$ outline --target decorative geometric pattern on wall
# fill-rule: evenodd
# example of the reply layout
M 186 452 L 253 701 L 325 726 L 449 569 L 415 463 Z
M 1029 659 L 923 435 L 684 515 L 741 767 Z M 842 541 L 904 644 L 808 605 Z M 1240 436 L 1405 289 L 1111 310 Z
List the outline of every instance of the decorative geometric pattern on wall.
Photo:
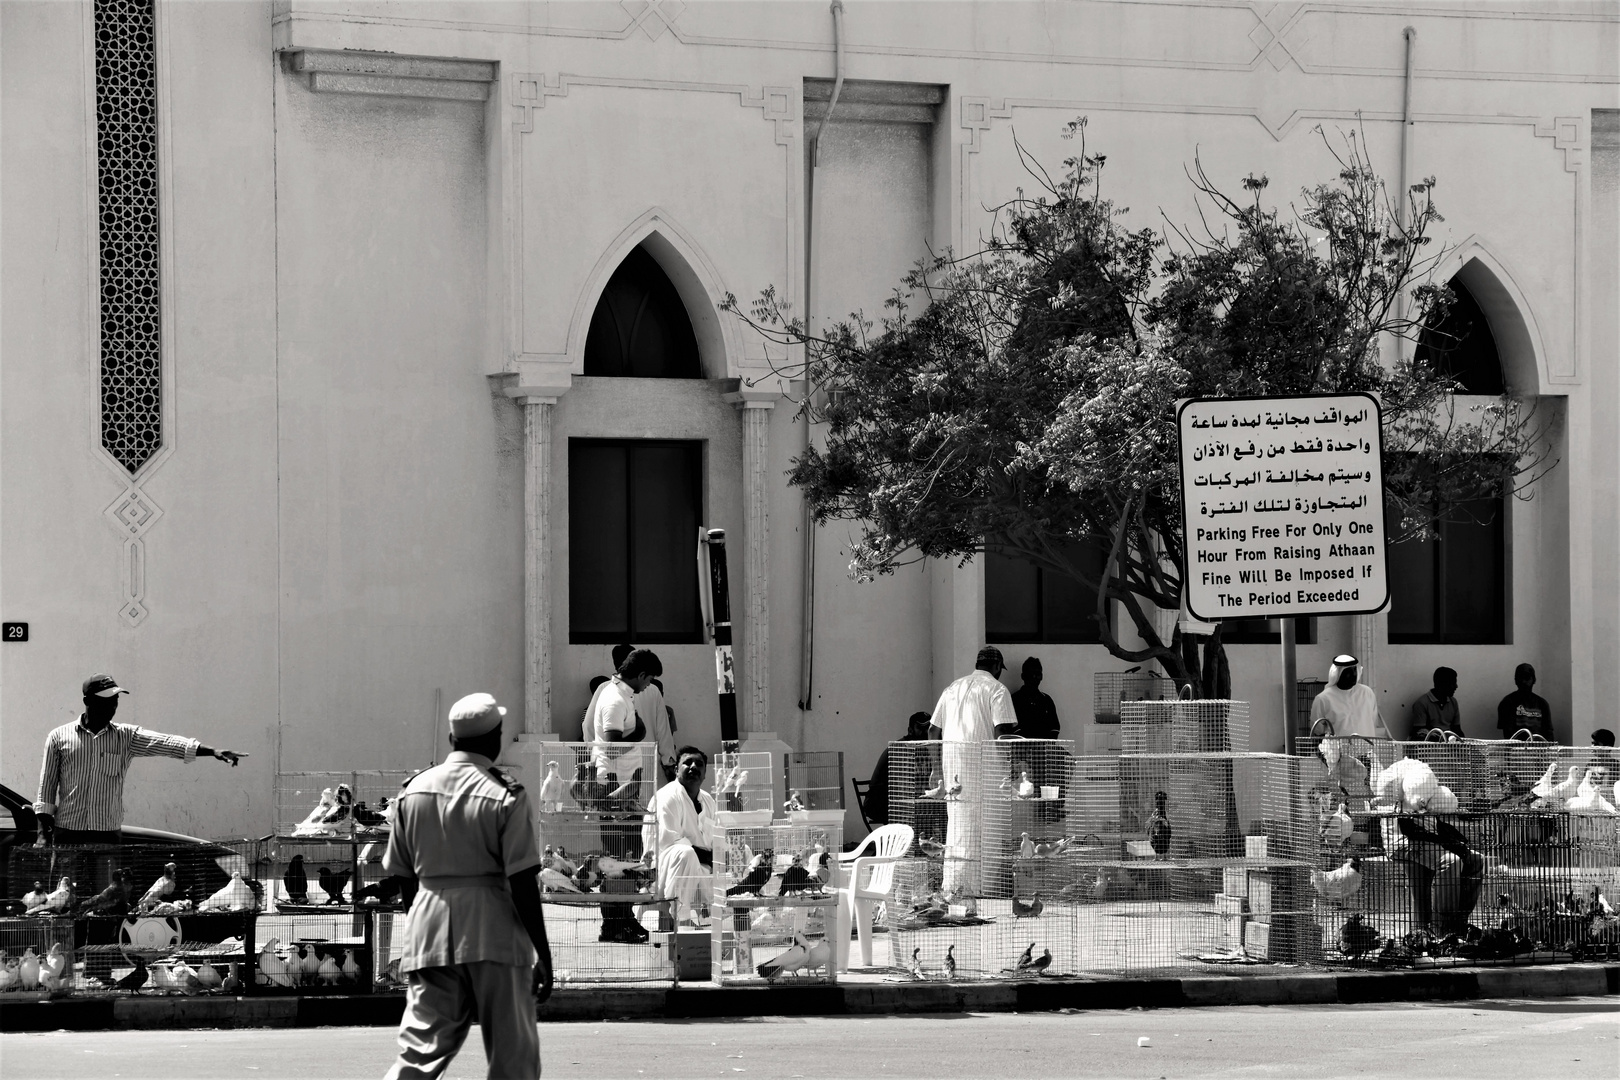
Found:
M 99 207 L 102 445 L 125 469 L 134 474 L 161 448 L 161 375 L 154 0 L 94 0 Z

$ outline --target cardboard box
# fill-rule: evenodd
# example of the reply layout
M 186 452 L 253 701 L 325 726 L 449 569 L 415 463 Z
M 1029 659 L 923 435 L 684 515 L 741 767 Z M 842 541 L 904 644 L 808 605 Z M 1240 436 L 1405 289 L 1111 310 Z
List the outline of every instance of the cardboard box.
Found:
M 660 935 L 666 939 L 665 944 L 671 951 L 670 955 L 680 981 L 708 981 L 711 977 L 711 932 L 707 929 L 687 929 Z
M 1248 871 L 1246 877 L 1246 895 L 1248 899 L 1250 912 L 1257 915 L 1269 914 L 1274 909 L 1274 881 L 1270 871 Z
M 1247 915 L 1222 915 L 1220 922 L 1220 943 L 1223 948 L 1236 950 L 1244 948 L 1245 942 L 1244 937 L 1245 927 L 1248 922 Z
M 1258 836 L 1245 836 L 1245 858 L 1262 859 L 1268 858 L 1268 838 L 1263 835 Z
M 1229 895 L 1246 897 L 1248 893 L 1247 875 L 1248 871 L 1242 867 L 1223 867 L 1222 872 L 1222 893 Z
M 1271 948 L 1270 926 L 1266 923 L 1255 921 L 1248 921 L 1243 927 L 1243 947 L 1246 954 L 1255 959 L 1272 959 L 1270 954 Z
M 1223 915 L 1246 914 L 1248 909 L 1246 896 L 1224 894 L 1215 894 L 1213 899 L 1217 913 Z

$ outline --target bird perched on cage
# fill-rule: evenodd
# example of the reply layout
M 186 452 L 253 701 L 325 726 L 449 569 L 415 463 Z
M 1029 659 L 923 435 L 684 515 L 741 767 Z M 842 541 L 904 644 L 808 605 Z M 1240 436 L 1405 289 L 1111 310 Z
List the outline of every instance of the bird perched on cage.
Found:
M 789 866 L 785 868 L 781 876 L 780 892 L 785 895 L 815 889 L 819 884 L 804 865 L 801 856 L 794 854 Z
M 1048 948 L 1043 948 L 1043 952 L 1042 956 L 1035 958 L 1026 970 L 1037 975 L 1045 973 L 1049 968 L 1052 962 L 1053 957 Z
M 1603 768 L 1591 768 L 1586 771 L 1576 792 L 1566 803 L 1565 810 L 1576 813 L 1597 813 L 1614 814 L 1617 808 L 1604 797 L 1598 781 L 1607 777 Z
M 1016 896 L 1012 897 L 1012 912 L 1015 918 L 1029 918 L 1038 917 L 1045 908 L 1038 891 L 1030 903 L 1025 903 Z
M 722 789 L 727 811 L 732 812 L 740 812 L 744 810 L 744 801 L 742 797 L 742 789 L 746 785 L 749 775 L 748 770 L 739 767 L 732 770 L 726 784 Z
M 583 891 L 573 882 L 572 876 L 550 867 L 543 867 L 539 875 L 539 881 L 543 891 L 550 892 L 572 893 L 576 894 Z
M 209 911 L 220 912 L 249 912 L 257 910 L 258 906 L 253 892 L 243 880 L 241 872 L 234 872 L 229 882 L 198 905 L 197 910 L 201 912 Z
M 21 902 L 24 910 L 43 904 L 46 896 L 42 881 L 35 880 L 31 891 L 23 895 Z
M 353 816 L 356 824 L 366 828 L 378 828 L 387 824 L 387 818 L 385 813 L 370 808 L 364 801 L 357 803 L 353 809 Z M 385 796 L 381 801 L 380 806 L 385 810 L 388 801 Z
M 46 957 L 41 961 L 41 977 L 48 975 L 59 982 L 63 977 L 66 967 L 66 957 L 61 942 L 52 942 L 48 948 Z
M 936 769 L 931 772 L 927 786 L 918 797 L 926 799 L 935 799 L 942 798 L 944 794 L 944 781 L 939 771 Z
M 793 973 L 804 968 L 808 960 L 809 944 L 800 932 L 795 932 L 793 936 L 794 944 L 771 960 L 761 963 L 757 968 L 757 973 L 762 977 L 772 981 L 784 974 Z
M 340 967 L 341 974 L 347 981 L 357 982 L 361 974 L 361 970 L 357 962 L 352 948 L 345 948 L 344 953 L 344 960 Z
M 320 835 L 326 831 L 322 825 L 323 820 L 337 806 L 333 788 L 327 788 L 322 791 L 315 807 L 310 812 L 293 830 L 293 836 Z
M 1352 857 L 1335 870 L 1325 872 L 1313 868 L 1310 872 L 1310 881 L 1317 894 L 1329 900 L 1342 901 L 1353 895 L 1361 889 L 1363 880 L 1360 870 L 1360 859 Z
M 1569 799 L 1575 796 L 1579 789 L 1582 773 L 1579 766 L 1570 766 L 1565 780 L 1551 786 L 1543 797 L 1552 809 L 1562 809 Z
M 126 868 L 121 867 L 113 871 L 112 880 L 106 888 L 94 896 L 80 901 L 76 911 L 78 916 L 120 916 L 128 913 L 133 903 L 134 886 L 131 872 Z
M 1324 845 L 1342 847 L 1350 838 L 1354 831 L 1353 822 L 1347 812 L 1345 802 L 1340 798 L 1333 812 L 1324 817 L 1319 832 L 1320 840 Z
M 917 837 L 916 844 L 919 852 L 929 858 L 942 858 L 946 852 L 945 845 L 930 838 L 924 837 Z
M 789 797 L 783 804 L 784 811 L 789 813 L 802 811 L 806 810 L 801 793 L 797 789 L 790 790 Z
M 5 960 L 0 960 L 0 991 L 6 991 L 16 987 L 20 979 L 20 963 L 16 958 Z
M 56 889 L 49 893 L 37 904 L 25 910 L 25 915 L 38 916 L 50 916 L 66 912 L 72 908 L 74 901 L 74 888 L 71 879 L 65 876 L 60 879 Z
M 302 905 L 308 903 L 308 878 L 304 863 L 304 857 L 300 852 L 291 857 L 288 867 L 283 876 L 283 885 L 289 902 Z
M 408 879 L 395 875 L 388 875 L 375 882 L 360 889 L 354 896 L 354 902 L 359 903 L 384 904 L 400 899 L 405 889 Z
M 538 795 L 540 812 L 551 813 L 560 812 L 563 808 L 563 803 L 566 787 L 560 775 L 560 763 L 554 759 L 547 762 L 545 775 L 540 785 Z
M 1026 969 L 1032 964 L 1034 955 L 1033 951 L 1036 943 L 1032 941 L 1015 962 L 1014 967 L 1007 969 L 1003 969 L 1003 971 L 1021 971 Z
M 1019 853 L 1022 858 L 1028 859 L 1036 857 L 1035 846 L 1027 831 L 1020 834 Z
M 205 990 L 219 989 L 223 981 L 219 972 L 212 964 L 204 962 L 195 969 L 195 976 L 201 988 Z
M 297 967 L 303 981 L 307 983 L 313 982 L 320 969 L 321 960 L 314 946 L 308 943 L 299 946 L 299 958 Z
M 913 949 L 911 960 L 908 970 L 912 978 L 919 981 L 926 979 L 926 973 L 920 957 L 920 946 Z
M 914 904 L 909 914 L 913 919 L 928 923 L 936 923 L 943 920 L 948 913 L 948 905 L 944 897 L 938 893 L 934 893 L 920 903 Z
M 1015 790 L 1016 795 L 1020 798 L 1028 799 L 1036 797 L 1036 789 L 1029 775 L 1027 768 L 1021 768 Z
M 288 961 L 282 959 L 276 950 L 279 943 L 279 938 L 271 938 L 262 946 L 257 962 L 261 984 L 268 985 L 272 984 L 284 987 L 294 986 L 294 973 Z
M 39 958 L 30 945 L 25 951 L 20 961 L 17 986 L 23 990 L 32 990 L 39 988 L 39 977 L 41 969 Z
M 183 960 L 174 963 L 171 968 L 169 974 L 172 987 L 181 993 L 187 995 L 194 995 L 202 990 L 203 986 L 195 970 Z
M 229 964 L 228 973 L 223 979 L 219 987 L 220 991 L 227 994 L 239 993 L 242 989 L 242 983 L 240 975 L 238 962 L 232 960 Z
M 808 971 L 819 971 L 824 974 L 828 971 L 832 957 L 831 943 L 824 937 L 811 942 L 808 947 L 803 970 Z
M 321 818 L 319 823 L 325 831 L 334 831 L 352 816 L 354 800 L 352 788 L 346 783 L 341 783 L 336 788 L 333 807 Z
M 758 895 L 763 887 L 771 878 L 774 851 L 766 849 L 756 853 L 748 865 L 744 874 L 740 880 L 726 890 L 728 896 L 749 894 Z
M 1048 858 L 1057 856 L 1073 842 L 1073 838 L 1065 837 L 1056 841 L 1050 842 L 1039 842 L 1034 845 L 1034 855 L 1038 858 Z
M 544 850 L 542 860 L 542 866 L 569 877 L 578 871 L 579 865 L 568 857 L 564 848 L 560 846 L 554 847 L 548 844 Z
M 1539 798 L 1547 798 L 1556 782 L 1556 774 L 1557 766 L 1556 762 L 1550 762 L 1542 775 L 1531 788 L 1532 793 Z
M 596 766 L 588 761 L 581 761 L 576 764 L 575 775 L 569 786 L 569 795 L 582 809 L 591 809 L 594 805 L 591 790 L 591 786 L 595 781 Z
M 636 810 L 641 808 L 640 797 L 644 772 L 643 768 L 638 766 L 633 770 L 630 780 L 616 786 L 608 794 L 607 798 L 618 808 L 625 810 Z
M 343 902 L 343 892 L 352 874 L 352 869 L 346 869 L 334 871 L 326 867 L 319 867 L 318 872 L 318 879 L 322 890 L 326 895 L 328 904 L 338 904 Z
M 1360 913 L 1353 913 L 1341 927 L 1338 941 L 1340 950 L 1345 955 L 1351 957 L 1360 957 L 1376 949 L 1382 941 L 1376 929 L 1366 924 Z
M 954 799 L 960 797 L 964 789 L 959 774 L 953 777 L 953 782 L 945 789 L 944 796 L 947 799 Z
M 595 857 L 595 867 L 604 880 L 617 880 L 629 878 L 644 879 L 653 873 L 652 869 L 640 862 L 632 862 L 604 855 Z
M 144 894 L 138 906 L 144 910 L 175 897 L 178 887 L 177 866 L 173 861 L 165 864 L 163 873 Z
M 323 985 L 336 985 L 343 976 L 342 968 L 331 955 L 327 955 L 320 959 L 316 972 L 316 977 Z
M 957 971 L 957 962 L 954 956 L 954 943 L 948 945 L 942 962 L 942 966 L 946 974 L 947 978 L 953 979 L 956 975 Z
M 133 991 L 145 986 L 149 980 L 149 971 L 143 958 L 137 954 L 131 958 L 134 966 L 130 972 L 117 980 L 113 984 L 115 988 L 124 990 Z
M 1161 858 L 1169 853 L 1173 831 L 1167 815 L 1167 795 L 1163 790 L 1154 792 L 1155 808 L 1147 823 L 1148 841 L 1156 855 Z

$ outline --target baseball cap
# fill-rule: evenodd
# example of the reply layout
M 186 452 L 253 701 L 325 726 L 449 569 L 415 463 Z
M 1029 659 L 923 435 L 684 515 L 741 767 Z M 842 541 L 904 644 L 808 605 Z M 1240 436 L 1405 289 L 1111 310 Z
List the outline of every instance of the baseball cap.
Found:
M 451 708 L 449 714 L 450 733 L 457 738 L 468 738 L 485 734 L 498 728 L 507 710 L 497 704 L 495 698 L 488 693 L 478 692 L 459 699 Z
M 111 676 L 103 673 L 97 673 L 85 680 L 82 687 L 83 696 L 111 697 L 121 694 L 129 694 L 128 690 L 120 687 Z

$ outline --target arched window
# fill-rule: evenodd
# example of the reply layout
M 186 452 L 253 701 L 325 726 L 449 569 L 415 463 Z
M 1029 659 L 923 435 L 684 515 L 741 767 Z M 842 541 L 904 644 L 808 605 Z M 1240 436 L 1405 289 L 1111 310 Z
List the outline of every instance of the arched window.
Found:
M 640 245 L 631 251 L 608 281 L 592 317 L 584 353 L 584 375 L 591 376 L 655 378 L 702 378 L 697 345 L 691 321 L 676 289 L 656 260 Z
M 1421 333 L 1415 356 L 1416 362 L 1430 364 L 1459 382 L 1462 394 L 1501 395 L 1505 388 L 1503 373 L 1496 342 L 1485 314 L 1468 288 L 1458 276 L 1448 283 L 1456 298 L 1443 318 L 1430 320 Z

